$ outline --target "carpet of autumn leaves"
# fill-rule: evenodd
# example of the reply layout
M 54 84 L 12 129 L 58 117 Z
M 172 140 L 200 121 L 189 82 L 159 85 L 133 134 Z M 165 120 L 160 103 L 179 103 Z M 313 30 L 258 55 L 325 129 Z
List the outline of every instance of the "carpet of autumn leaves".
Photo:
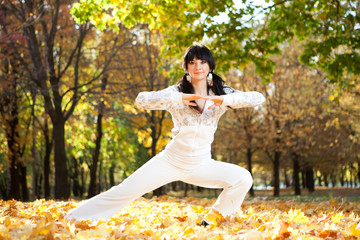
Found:
M 142 198 L 134 202 L 106 221 L 99 221 L 96 225 L 92 225 L 90 221 L 69 222 L 63 218 L 68 211 L 78 205 L 78 201 L 66 201 L 38 200 L 33 202 L 5 201 L 0 201 L 0 239 L 360 239 L 360 202 L 344 202 L 333 200 L 317 202 L 302 202 L 290 200 L 271 200 L 249 199 L 245 202 L 235 218 L 223 218 L 219 216 L 214 216 L 215 223 L 205 228 L 198 225 L 215 200 L 196 198 L 186 198 L 182 199 L 165 196 L 164 197 L 148 199 Z

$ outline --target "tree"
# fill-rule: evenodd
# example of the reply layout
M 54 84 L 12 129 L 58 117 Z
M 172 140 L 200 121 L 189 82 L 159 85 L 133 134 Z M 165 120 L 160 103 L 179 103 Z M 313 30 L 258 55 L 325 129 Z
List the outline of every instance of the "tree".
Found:
M 117 31 L 118 29 L 117 23 L 121 23 L 128 27 L 132 27 L 139 23 L 145 23 L 149 24 L 150 29 L 157 29 L 161 31 L 165 37 L 162 53 L 171 58 L 175 57 L 179 58 L 187 47 L 195 42 L 201 42 L 205 39 L 211 39 L 208 43 L 214 54 L 217 59 L 224 63 L 218 68 L 225 72 L 232 66 L 241 66 L 251 61 L 255 63 L 257 71 L 264 77 L 270 77 L 274 64 L 264 56 L 278 52 L 278 47 L 269 44 L 260 46 L 260 41 L 254 40 L 253 21 L 247 18 L 255 12 L 257 7 L 250 2 L 244 2 L 241 7 L 235 7 L 233 1 L 210 1 L 194 0 L 185 5 L 182 1 L 174 0 L 169 1 L 139 1 L 135 2 L 127 1 L 123 2 L 111 1 L 90 1 L 74 4 L 72 10 L 75 20 L 79 23 L 91 22 L 100 29 L 104 29 L 108 27 Z M 215 18 L 221 14 L 226 14 L 230 21 L 219 22 Z M 176 67 L 172 72 L 176 77 L 179 77 L 180 67 Z
M 97 112 L 96 125 L 96 133 L 95 144 L 92 156 L 92 161 L 88 165 L 90 169 L 90 183 L 88 191 L 88 197 L 91 197 L 99 193 L 98 178 L 100 179 L 101 164 L 102 164 L 100 157 L 100 150 L 102 142 L 103 132 L 103 120 L 106 116 L 107 102 L 111 99 L 111 95 L 118 96 L 118 91 L 112 88 L 110 91 L 106 91 L 107 85 L 119 85 L 119 79 L 113 80 L 109 79 L 109 75 L 111 72 L 111 63 L 115 58 L 117 54 L 121 54 L 122 51 L 131 47 L 131 43 L 134 39 L 134 35 L 130 33 L 129 29 L 124 28 L 120 33 L 116 35 L 109 31 L 103 31 L 101 35 L 101 41 L 92 48 L 97 50 L 97 58 L 93 60 L 96 62 L 93 64 L 95 69 L 100 69 L 104 66 L 107 66 L 108 70 L 101 80 L 100 91 L 96 89 L 90 91 L 91 95 L 91 99 L 95 98 Z M 94 43 L 96 43 L 98 39 L 94 39 Z
M 305 164 L 309 149 L 314 143 L 313 135 L 314 129 L 313 119 L 317 112 L 321 110 L 321 105 L 326 97 L 326 88 L 324 84 L 323 78 L 319 72 L 313 70 L 300 63 L 298 59 L 301 49 L 297 40 L 291 42 L 283 45 L 283 53 L 278 57 L 272 59 L 277 63 L 277 67 L 272 82 L 267 85 L 267 100 L 264 129 L 268 134 L 264 142 L 264 149 L 273 164 L 274 170 L 274 196 L 279 195 L 280 191 L 280 168 L 288 166 L 285 162 L 293 162 L 293 180 L 296 194 L 300 194 L 300 182 L 299 175 L 301 170 Z M 312 162 L 308 162 L 309 168 L 312 170 L 314 166 Z M 287 159 L 292 161 L 285 161 Z
M 0 93 L 0 112 L 1 120 L 0 122 L 5 130 L 5 137 L 7 144 L 7 161 L 6 166 L 8 169 L 7 187 L 3 185 L 1 187 L 1 191 L 4 199 L 8 199 L 29 200 L 29 196 L 26 177 L 26 163 L 22 157 L 24 153 L 26 144 L 26 135 L 29 126 L 23 126 L 20 115 L 21 111 L 21 103 L 24 96 L 24 91 L 22 91 L 20 86 L 25 88 L 25 84 L 22 81 L 22 66 L 16 59 L 14 51 L 5 48 L 6 41 L 1 41 L 1 70 Z M 19 44 L 23 43 L 26 40 L 19 34 L 13 34 L 8 36 L 14 43 Z M 4 22 L 4 12 L 0 10 L 0 17 Z M 26 121 L 29 123 L 31 119 Z M 25 134 L 23 133 L 22 130 L 24 130 Z
M 301 194 L 300 185 L 300 173 L 304 168 L 309 173 L 314 170 L 315 165 L 313 161 L 309 161 L 309 148 L 315 144 L 314 134 L 316 126 L 314 124 L 314 117 L 320 112 L 327 96 L 328 89 L 324 83 L 324 77 L 322 72 L 316 71 L 300 63 L 298 59 L 302 50 L 300 44 L 297 40 L 293 40 L 292 42 L 284 46 L 286 54 L 281 55 L 282 62 L 281 67 L 286 69 L 282 77 L 288 82 L 288 87 L 284 89 L 286 101 L 288 105 L 284 127 L 285 135 L 284 141 L 286 146 L 286 158 L 292 159 L 293 167 L 293 184 L 296 196 Z M 313 178 L 308 177 L 309 185 L 313 185 Z
M 61 88 L 60 81 L 72 63 L 74 55 L 77 69 L 81 54 L 79 50 L 83 41 L 85 35 L 89 28 L 86 26 L 80 26 L 80 36 L 77 43 L 64 67 L 60 63 L 63 59 L 63 52 L 60 46 L 56 47 L 55 37 L 58 31 L 57 24 L 61 16 L 60 7 L 66 15 L 66 6 L 61 5 L 60 1 L 55 1 L 54 5 L 44 2 L 16 2 L 6 1 L 2 7 L 7 16 L 16 16 L 16 21 L 13 21 L 11 25 L 4 20 L 7 18 L 3 18 L 1 23 L 6 37 L 10 36 L 11 32 L 16 31 L 20 25 L 22 32 L 27 41 L 27 49 L 22 48 L 9 41 L 8 47 L 14 51 L 15 55 L 26 71 L 27 77 L 33 81 L 39 89 L 44 99 L 45 108 L 51 119 L 53 124 L 53 135 L 55 143 L 55 198 L 66 198 L 69 196 L 68 187 L 68 181 L 66 161 L 64 131 L 64 126 L 65 122 L 71 114 L 77 102 L 78 75 L 75 74 L 75 87 L 72 107 L 63 109 L 62 102 L 64 97 L 61 93 Z M 58 65 L 55 63 L 57 58 L 60 60 Z M 36 33 L 41 30 L 42 35 Z
M 266 95 L 266 111 L 263 126 L 267 131 L 268 134 L 266 138 L 263 143 L 263 147 L 264 151 L 269 159 L 273 165 L 273 175 L 272 182 L 273 180 L 274 191 L 273 196 L 280 196 L 280 163 L 281 157 L 284 152 L 284 131 L 285 121 L 284 117 L 286 114 L 287 109 L 287 104 L 285 101 L 284 94 L 286 82 L 280 81 L 282 74 L 280 73 L 283 69 L 278 72 L 275 72 L 272 82 L 267 86 Z
M 99 193 L 99 191 L 97 188 L 97 170 L 99 159 L 101 143 L 101 141 L 103 133 L 102 124 L 102 120 L 104 116 L 105 105 L 104 100 L 104 93 L 106 89 L 107 82 L 108 80 L 106 74 L 102 80 L 101 93 L 102 97 L 100 99 L 98 106 L 98 113 L 96 123 L 96 132 L 95 147 L 94 152 L 92 158 L 92 163 L 90 169 L 90 183 L 88 191 L 88 198 L 92 197 Z
M 274 54 L 280 52 L 279 45 L 295 36 L 304 41 L 304 49 L 301 56 L 302 62 L 310 66 L 316 66 L 328 74 L 329 78 L 343 86 L 354 84 L 360 72 L 358 66 L 360 62 L 358 24 L 360 23 L 359 6 L 359 1 L 337 1 L 317 0 L 309 1 L 299 0 L 291 1 L 285 0 L 267 1 L 262 5 L 257 5 L 252 1 L 242 1 L 241 5 L 237 5 L 232 1 L 207 1 L 193 0 L 185 4 L 179 0 L 163 1 L 139 1 L 135 2 L 127 1 L 86 1 L 75 4 L 72 11 L 76 20 L 81 23 L 89 20 L 101 29 L 108 27 L 118 30 L 117 22 L 121 22 L 128 26 L 134 26 L 137 22 L 149 23 L 151 28 L 161 29 L 167 37 L 165 43 L 169 46 L 164 48 L 164 52 L 170 56 L 182 54 L 183 50 L 180 46 L 187 46 L 195 42 L 201 42 L 204 38 L 211 39 L 208 43 L 214 51 L 216 57 L 222 61 L 224 70 L 229 69 L 231 65 L 242 66 L 249 62 L 254 62 L 257 70 L 264 79 L 269 80 L 276 64 L 268 58 Z M 223 22 L 215 19 L 222 14 L 228 17 Z M 261 30 L 254 30 L 260 26 Z
M 231 161 L 233 163 L 238 164 L 242 158 L 246 159 L 247 167 L 248 171 L 253 175 L 253 157 L 256 152 L 261 149 L 261 143 L 266 133 L 260 130 L 259 125 L 261 125 L 262 119 L 263 107 L 261 106 L 254 108 L 248 108 L 232 110 L 224 116 L 224 120 L 219 125 L 219 129 L 216 135 L 223 136 L 215 141 L 214 147 L 220 148 L 218 152 L 222 155 L 231 155 L 227 158 L 238 158 Z M 257 91 L 261 92 L 262 88 L 260 78 L 256 74 L 253 64 L 252 66 L 245 67 L 241 73 L 234 69 L 226 75 L 226 84 L 236 89 L 244 91 Z M 255 195 L 253 187 L 250 190 L 250 195 L 253 196 Z
M 358 131 L 358 115 L 359 110 L 355 103 L 358 99 L 357 93 L 359 87 L 355 87 L 344 91 L 334 99 L 334 95 L 329 95 L 323 107 L 323 110 L 319 116 L 312 121 L 316 122 L 319 128 L 315 129 L 314 138 L 316 144 L 314 144 L 310 156 L 314 160 L 314 167 L 317 171 L 319 179 L 319 184 L 328 184 L 328 178 L 330 178 L 332 185 L 335 186 L 339 183 L 344 186 L 346 181 L 350 182 L 354 184 L 358 169 L 359 150 Z
M 22 158 L 24 151 L 25 142 L 21 142 L 21 135 L 20 131 L 21 127 L 19 118 L 19 95 L 17 92 L 17 86 L 19 79 L 16 77 L 12 80 L 10 76 L 19 76 L 13 72 L 5 76 L 10 77 L 7 79 L 2 79 L 2 89 L 0 97 L 0 110 L 2 121 L 4 125 L 5 132 L 8 149 L 7 159 L 9 167 L 8 169 L 10 178 L 7 180 L 9 187 L 1 191 L 5 194 L 4 198 L 8 199 L 29 200 L 28 190 L 26 180 L 26 164 Z M 10 69 L 14 66 L 10 67 Z
M 150 149 L 149 157 L 154 157 L 168 141 L 170 137 L 163 133 L 170 130 L 171 121 L 169 115 L 166 111 L 148 111 L 141 109 L 134 104 L 136 97 L 140 91 L 154 91 L 164 89 L 171 83 L 170 79 L 164 76 L 164 73 L 159 72 L 159 64 L 157 60 L 159 59 L 159 51 L 158 46 L 162 39 L 158 32 L 149 30 L 148 25 L 145 24 L 136 26 L 135 30 L 138 34 L 135 44 L 130 48 L 128 52 L 118 57 L 120 59 L 115 62 L 121 63 L 114 66 L 121 71 L 120 77 L 124 78 L 123 88 L 128 88 L 121 101 L 134 111 L 129 111 L 124 116 L 131 122 L 133 127 L 138 129 L 138 134 L 143 140 L 143 144 Z M 156 196 L 163 194 L 162 187 L 155 191 Z M 142 160 L 143 163 L 150 159 Z M 164 64 L 163 66 L 169 67 Z
M 331 82 L 336 82 L 343 86 L 351 86 L 357 82 L 360 71 L 358 67 L 360 63 L 359 42 L 360 34 L 358 30 L 358 25 L 360 21 L 359 6 L 359 1 L 328 1 L 324 0 L 310 1 L 297 0 L 295 1 L 279 1 L 274 1 L 274 5 L 271 7 L 266 15 L 266 23 L 261 34 L 262 37 L 281 44 L 285 40 L 294 38 L 295 36 L 302 40 L 304 48 L 300 57 L 301 62 L 313 67 L 315 66 L 323 70 L 327 75 Z
M 84 54 L 86 47 L 85 40 L 92 37 L 91 32 L 92 26 L 88 23 L 81 25 L 74 24 L 70 14 L 68 3 L 57 0 L 52 2 L 34 1 L 7 1 L 2 5 L 3 15 L 1 19 L 1 24 L 7 44 L 7 48 L 11 49 L 24 70 L 24 77 L 32 81 L 42 95 L 44 107 L 51 120 L 54 144 L 55 178 L 55 198 L 65 198 L 69 197 L 67 158 L 65 148 L 65 125 L 78 103 L 82 95 L 86 94 L 92 87 L 98 88 L 101 86 L 92 84 L 104 74 L 112 57 L 109 57 L 98 69 L 87 72 L 88 68 L 82 67 L 90 64 L 86 59 L 90 56 Z M 11 41 L 10 35 L 20 30 L 26 41 L 26 45 L 22 46 Z M 117 42 L 113 41 L 115 47 Z M 115 50 L 112 55 L 116 54 Z

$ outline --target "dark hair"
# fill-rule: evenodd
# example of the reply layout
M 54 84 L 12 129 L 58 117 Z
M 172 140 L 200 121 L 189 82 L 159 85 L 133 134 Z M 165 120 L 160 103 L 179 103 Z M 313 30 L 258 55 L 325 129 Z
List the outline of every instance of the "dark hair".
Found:
M 187 64 L 195 58 L 201 60 L 205 60 L 208 64 L 213 77 L 213 82 L 212 87 L 208 85 L 208 89 L 210 89 L 217 95 L 225 95 L 224 87 L 225 81 L 219 76 L 213 73 L 215 69 L 216 63 L 215 65 L 215 60 L 210 50 L 206 46 L 202 45 L 193 45 L 188 48 L 185 53 L 183 59 L 183 67 L 185 72 L 187 69 Z M 192 85 L 186 78 L 186 72 L 178 84 L 178 91 L 185 93 L 194 93 L 194 89 Z M 199 111 L 201 110 L 197 107 L 192 107 Z

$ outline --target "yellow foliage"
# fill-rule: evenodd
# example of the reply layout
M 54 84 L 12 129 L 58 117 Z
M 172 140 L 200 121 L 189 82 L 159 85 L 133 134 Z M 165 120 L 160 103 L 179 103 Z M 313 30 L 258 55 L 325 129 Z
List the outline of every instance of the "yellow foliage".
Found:
M 120 211 L 108 220 L 101 220 L 94 224 L 89 220 L 69 221 L 63 218 L 68 211 L 76 206 L 79 202 L 71 201 L 66 202 L 38 200 L 33 202 L 0 201 L 0 239 L 162 239 L 201 239 L 205 240 L 238 239 L 360 239 L 360 203 L 354 202 L 338 204 L 334 212 L 335 201 L 327 202 L 306 203 L 287 200 L 257 200 L 245 201 L 241 210 L 234 216 L 225 218 L 216 212 L 209 214 L 209 208 L 215 200 L 192 198 L 181 199 L 165 196 L 151 199 L 139 199 Z M 199 224 L 205 216 L 214 220 L 214 224 L 203 228 Z
M 339 213 L 335 213 L 335 214 L 331 216 L 331 221 L 336 224 L 340 223 L 342 218 L 345 216 L 340 212 Z
M 350 228 L 351 232 L 351 235 L 355 236 L 359 236 L 360 238 L 360 229 L 357 228 L 357 224 L 355 223 L 353 223 Z
M 309 223 L 309 218 L 303 214 L 305 213 L 303 212 L 302 211 L 297 209 L 298 210 L 293 210 L 291 209 L 288 214 L 289 215 L 289 219 L 290 221 L 294 221 L 296 223 Z

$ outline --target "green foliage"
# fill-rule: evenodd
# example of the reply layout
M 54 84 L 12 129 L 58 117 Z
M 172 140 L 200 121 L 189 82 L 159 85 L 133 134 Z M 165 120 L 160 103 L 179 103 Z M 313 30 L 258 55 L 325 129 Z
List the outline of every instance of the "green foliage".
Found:
M 125 118 L 120 118 L 119 116 L 115 116 L 108 119 L 109 126 L 106 129 L 103 140 L 103 148 L 108 151 L 104 151 L 104 157 L 109 163 L 112 162 L 118 163 L 116 165 L 120 167 L 121 171 L 121 176 L 124 178 L 128 176 L 137 169 L 150 159 L 150 156 L 147 149 L 144 146 L 138 139 L 137 130 L 131 126 L 130 121 Z M 119 111 L 124 111 L 120 109 Z
M 148 151 L 138 139 L 137 130 L 133 127 L 128 119 L 121 117 L 125 115 L 122 105 L 114 101 L 113 105 L 116 115 L 106 116 L 106 120 L 103 121 L 103 135 L 101 145 L 100 161 L 104 169 L 108 169 L 112 166 L 115 165 L 120 174 L 116 174 L 118 177 L 118 181 L 128 176 L 147 161 L 150 157 Z M 83 160 L 83 166 L 77 166 L 79 167 L 87 169 L 87 165 L 90 164 L 95 146 L 95 134 L 96 124 L 93 109 L 88 102 L 81 102 L 74 114 L 74 118 L 71 119 L 69 125 L 67 125 L 67 140 L 68 146 L 67 148 L 69 156 L 73 156 L 74 158 Z
M 148 23 L 151 28 L 159 29 L 166 38 L 164 42 L 167 46 L 163 47 L 163 54 L 169 57 L 180 57 L 186 47 L 196 42 L 206 43 L 213 51 L 219 65 L 218 71 L 225 72 L 234 66 L 240 69 L 251 61 L 255 63 L 257 72 L 265 82 L 270 81 L 275 64 L 268 58 L 272 55 L 280 52 L 278 45 L 294 37 L 304 41 L 304 51 L 300 58 L 303 63 L 313 67 L 318 67 L 324 70 L 332 82 L 336 82 L 343 86 L 350 86 L 359 74 L 360 57 L 359 53 L 360 39 L 359 29 L 360 19 L 358 1 L 297 0 L 291 1 L 274 0 L 266 2 L 267 6 L 257 5 L 252 1 L 242 1 L 241 5 L 236 7 L 232 0 L 224 1 L 194 0 L 184 2 L 179 0 L 157 1 L 119 1 L 113 0 L 87 1 L 83 0 L 73 6 L 72 12 L 77 22 L 83 23 L 89 20 L 102 30 L 107 26 L 118 31 L 118 24 L 121 23 L 128 27 L 132 27 L 138 23 Z M 173 75 L 179 77 L 179 70 L 174 69 Z M 226 19 L 219 21 L 219 16 L 226 16 Z
M 264 27 L 272 30 L 268 34 L 283 36 L 282 38 L 278 38 L 275 42 L 281 43 L 286 39 L 290 39 L 295 36 L 302 40 L 305 48 L 300 58 L 301 62 L 309 66 L 322 68 L 328 74 L 328 78 L 333 82 L 339 83 L 342 86 L 350 86 L 355 79 L 355 75 L 359 75 L 360 56 L 359 49 L 360 36 L 359 27 L 360 20 L 359 9 L 359 1 L 354 1 L 298 0 L 294 1 L 286 1 L 286 3 L 276 0 L 274 6 L 267 16 L 269 24 Z
M 148 23 L 151 28 L 159 29 L 165 37 L 164 42 L 166 46 L 162 49 L 163 56 L 180 58 L 186 48 L 194 43 L 206 43 L 212 50 L 219 63 L 217 71 L 224 72 L 228 71 L 232 66 L 243 66 L 255 58 L 259 72 L 263 77 L 268 79 L 272 71 L 268 71 L 268 67 L 271 66 L 265 56 L 275 51 L 273 47 L 267 50 L 262 41 L 254 40 L 254 31 L 250 20 L 248 24 L 244 24 L 245 18 L 254 13 L 256 7 L 250 2 L 243 8 L 239 9 L 234 7 L 234 2 L 230 0 L 226 1 L 217 1 L 195 0 L 189 1 L 187 5 L 182 1 L 177 0 L 161 1 L 139 1 L 135 2 L 129 1 L 120 2 L 119 1 L 83 1 L 73 6 L 72 13 L 75 19 L 79 23 L 83 23 L 88 20 L 102 30 L 107 23 L 109 28 L 112 28 L 110 24 L 119 23 L 123 24 L 127 27 L 132 27 L 138 23 Z M 228 17 L 230 21 L 220 22 L 215 19 L 221 14 Z M 179 79 L 179 69 L 174 69 L 173 75 Z

